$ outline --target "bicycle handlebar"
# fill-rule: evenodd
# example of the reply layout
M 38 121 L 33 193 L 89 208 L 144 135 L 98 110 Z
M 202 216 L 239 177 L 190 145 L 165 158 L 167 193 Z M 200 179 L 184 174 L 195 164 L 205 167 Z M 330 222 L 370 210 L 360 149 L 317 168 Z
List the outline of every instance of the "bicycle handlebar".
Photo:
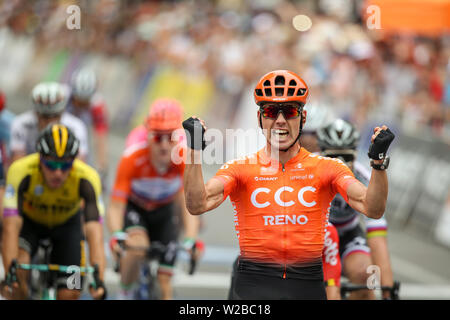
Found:
M 16 259 L 13 259 L 10 266 L 4 282 L 7 287 L 12 289 L 12 285 L 18 281 L 17 274 L 17 269 L 28 270 L 37 270 L 41 272 L 50 272 L 54 271 L 63 272 L 68 272 L 72 271 L 74 266 L 70 266 L 53 264 L 30 264 L 18 263 Z M 99 268 L 97 264 L 95 264 L 94 267 L 84 267 L 76 266 L 80 272 L 93 274 L 94 281 L 92 285 L 96 288 L 99 284 L 103 284 L 99 276 Z M 105 290 L 105 298 L 106 296 L 106 288 Z
M 126 245 L 124 239 L 119 239 L 117 242 L 120 247 L 124 250 L 137 251 L 142 251 L 146 252 L 146 257 L 150 259 L 154 259 L 159 256 L 163 254 L 167 246 L 159 242 L 152 242 L 151 247 L 130 246 Z M 197 262 L 196 256 L 197 246 L 195 242 L 192 248 L 191 248 L 189 265 L 190 263 L 188 274 L 192 275 L 196 272 Z M 120 259 L 121 253 L 117 252 L 118 258 L 114 267 L 114 272 L 120 272 Z M 177 250 L 189 251 L 189 250 L 184 247 L 180 244 L 177 244 L 176 249 Z
M 365 290 L 369 289 L 366 285 L 362 285 L 352 284 L 343 283 L 340 288 L 341 296 L 345 296 L 347 292 L 348 293 L 355 292 L 353 291 Z M 391 296 L 392 301 L 393 300 L 399 300 L 399 296 L 400 282 L 395 280 L 393 286 L 380 286 L 375 289 L 379 289 L 383 291 L 389 291 Z
M 56 271 L 68 273 L 73 270 L 74 266 L 70 266 L 53 264 L 18 264 L 17 267 L 18 269 L 29 270 L 37 270 L 43 272 Z M 79 270 L 80 272 L 85 273 L 94 273 L 96 268 L 92 267 L 83 267 L 75 266 L 80 269 Z
M 13 283 L 19 282 L 18 281 L 17 275 L 18 263 L 16 259 L 13 259 L 11 262 L 8 272 L 5 277 L 5 284 L 10 288 L 12 288 Z
M 92 289 L 96 289 L 99 287 L 103 287 L 104 291 L 103 295 L 99 298 L 104 301 L 107 297 L 107 290 L 103 282 L 100 278 L 99 273 L 99 268 L 98 264 L 95 264 L 93 268 L 93 274 L 94 282 L 90 284 L 90 287 L 94 288 Z

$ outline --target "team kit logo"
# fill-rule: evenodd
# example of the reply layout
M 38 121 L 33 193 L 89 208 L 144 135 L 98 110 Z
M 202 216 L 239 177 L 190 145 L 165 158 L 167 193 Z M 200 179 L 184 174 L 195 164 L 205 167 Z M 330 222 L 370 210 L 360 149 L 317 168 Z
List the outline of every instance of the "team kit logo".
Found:
M 275 191 L 273 199 L 276 204 L 282 207 L 289 207 L 294 205 L 296 201 L 292 200 L 286 202 L 282 201 L 281 197 L 282 193 L 287 192 L 292 193 L 296 190 L 289 186 L 283 186 Z M 261 187 L 254 190 L 251 194 L 250 200 L 253 206 L 257 208 L 263 208 L 267 207 L 272 204 L 269 200 L 262 203 L 257 201 L 258 194 L 263 193 L 269 194 L 272 190 L 265 187 Z M 305 200 L 305 193 L 309 192 L 316 193 L 316 188 L 310 186 L 306 186 L 302 188 L 297 192 L 297 199 L 299 203 L 305 207 L 309 208 L 313 207 L 318 203 L 315 201 L 311 201 L 309 202 Z
M 276 190 L 273 196 L 273 201 L 257 202 L 257 196 L 261 193 L 270 194 L 272 190 L 268 188 L 262 187 L 256 189 L 251 193 L 250 200 L 253 206 L 257 208 L 264 208 L 270 206 L 271 204 L 275 204 L 281 207 L 289 207 L 295 205 L 295 200 L 286 201 L 282 201 L 281 196 L 284 192 L 293 193 L 295 192 L 294 188 L 287 186 L 283 186 Z M 308 217 L 305 215 L 294 215 L 266 215 L 262 216 L 263 221 L 265 226 L 272 225 L 276 225 L 293 224 L 304 225 L 308 223 Z M 306 192 L 316 193 L 316 188 L 310 186 L 306 186 L 298 190 L 296 200 L 302 205 L 309 208 L 313 207 L 318 203 L 315 201 L 306 201 L 305 196 Z

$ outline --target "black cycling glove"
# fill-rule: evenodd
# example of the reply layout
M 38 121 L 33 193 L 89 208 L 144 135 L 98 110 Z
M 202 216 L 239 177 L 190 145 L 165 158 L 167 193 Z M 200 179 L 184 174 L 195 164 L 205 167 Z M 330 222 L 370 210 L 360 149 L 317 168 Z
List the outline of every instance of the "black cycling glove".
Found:
M 107 290 L 103 281 L 101 280 L 97 280 L 96 279 L 95 284 L 90 284 L 90 287 L 94 289 L 104 288 L 104 292 L 103 295 L 98 299 L 101 300 L 106 300 L 107 296 L 108 296 L 107 291 Z
M 385 158 L 386 154 L 387 151 L 392 141 L 394 140 L 395 136 L 390 130 L 389 128 L 386 130 L 381 130 L 374 140 L 374 141 L 370 146 L 368 154 L 369 158 L 376 160 L 379 160 Z
M 206 144 L 204 139 L 205 129 L 199 120 L 191 117 L 187 119 L 182 123 L 184 129 L 185 129 L 187 141 L 187 146 L 192 149 L 197 150 L 205 150 Z

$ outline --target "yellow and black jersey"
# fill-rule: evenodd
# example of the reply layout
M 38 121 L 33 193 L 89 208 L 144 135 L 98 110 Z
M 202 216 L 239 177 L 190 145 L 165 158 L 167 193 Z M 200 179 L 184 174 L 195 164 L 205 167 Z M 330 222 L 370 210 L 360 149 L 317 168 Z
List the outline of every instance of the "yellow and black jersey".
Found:
M 80 210 L 81 201 L 84 199 L 84 207 L 83 212 L 85 217 L 85 221 L 100 220 L 104 213 L 104 207 L 101 196 L 101 184 L 99 175 L 94 169 L 80 160 L 75 159 L 69 175 L 62 187 L 57 189 L 51 189 L 46 186 L 39 164 L 40 159 L 38 152 L 17 160 L 10 167 L 7 174 L 6 187 L 4 198 L 4 216 L 20 215 L 24 215 L 39 224 L 44 225 L 50 228 L 63 224 Z

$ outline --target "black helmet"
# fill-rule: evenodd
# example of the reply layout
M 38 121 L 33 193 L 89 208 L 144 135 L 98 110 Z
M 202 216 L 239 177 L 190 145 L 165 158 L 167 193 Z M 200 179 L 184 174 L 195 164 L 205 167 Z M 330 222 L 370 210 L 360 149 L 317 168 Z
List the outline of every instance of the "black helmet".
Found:
M 64 125 L 60 124 L 50 124 L 41 132 L 37 141 L 37 150 L 41 155 L 45 156 L 49 156 L 57 158 L 74 158 L 77 156 L 79 148 L 79 140 L 75 136 L 71 130 Z
M 329 150 L 329 149 L 338 150 L 350 149 L 354 150 L 357 148 L 360 136 L 358 131 L 356 129 L 352 124 L 346 121 L 341 119 L 337 119 L 328 125 L 319 129 L 317 132 L 318 140 L 318 144 L 322 151 Z

